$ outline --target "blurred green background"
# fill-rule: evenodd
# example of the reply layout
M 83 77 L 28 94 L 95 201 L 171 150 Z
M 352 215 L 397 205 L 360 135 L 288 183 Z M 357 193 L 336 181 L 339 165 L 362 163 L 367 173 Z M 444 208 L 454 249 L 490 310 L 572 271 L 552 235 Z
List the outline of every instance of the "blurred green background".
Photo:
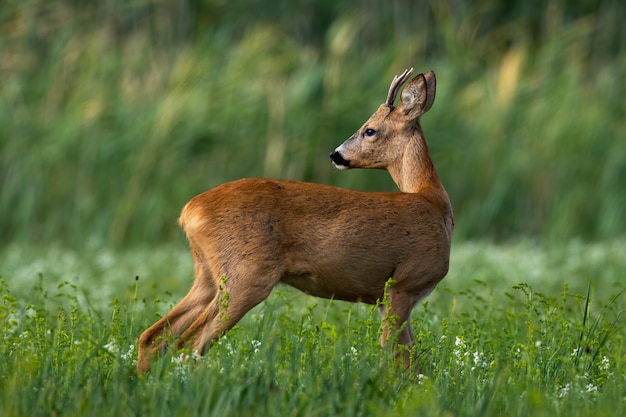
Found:
M 263 176 L 327 183 L 364 190 L 396 190 L 386 173 L 360 170 L 340 172 L 331 166 L 327 154 L 355 131 L 384 100 L 391 77 L 410 66 L 419 72 L 434 69 L 438 79 L 437 101 L 422 123 L 435 165 L 451 197 L 456 216 L 456 238 L 501 241 L 528 237 L 551 241 L 604 239 L 625 235 L 626 173 L 626 3 L 622 1 L 563 0 L 549 1 L 443 0 L 421 1 L 325 0 L 223 1 L 123 0 L 91 1 L 3 0 L 0 6 L 0 245 L 16 242 L 78 246 L 91 242 L 113 246 L 148 245 L 183 239 L 175 221 L 184 203 L 196 194 L 221 183 L 242 177 Z

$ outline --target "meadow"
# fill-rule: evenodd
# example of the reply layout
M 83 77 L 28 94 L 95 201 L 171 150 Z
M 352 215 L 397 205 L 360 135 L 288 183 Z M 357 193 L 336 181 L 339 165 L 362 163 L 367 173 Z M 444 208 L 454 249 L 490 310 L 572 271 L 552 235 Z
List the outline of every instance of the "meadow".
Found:
M 234 415 L 327 416 L 626 416 L 626 326 L 624 292 L 626 285 L 626 83 L 625 2 L 456 0 L 375 2 L 364 0 L 276 1 L 112 0 L 105 2 L 5 0 L 0 9 L 0 416 Z M 421 122 L 433 161 L 452 201 L 456 222 L 449 276 L 413 311 L 416 369 L 410 373 L 397 369 L 392 353 L 379 347 L 380 318 L 375 307 L 311 298 L 287 287 L 279 287 L 202 357 L 185 363 L 177 352 L 159 359 L 146 378 L 135 374 L 137 337 L 179 301 L 193 282 L 191 258 L 175 218 L 190 197 L 225 181 L 254 176 L 310 181 L 369 191 L 397 189 L 386 173 L 360 170 L 340 172 L 332 168 L 327 154 L 354 132 L 384 100 L 391 77 L 408 67 L 437 73 L 437 99 Z
M 380 319 L 375 307 L 313 298 L 281 286 L 197 361 L 183 362 L 179 354 L 170 354 L 157 361 L 150 375 L 138 378 L 135 373 L 137 336 L 182 297 L 191 283 L 192 262 L 184 245 L 116 251 L 85 248 L 78 252 L 48 246 L 32 253 L 38 261 L 26 264 L 23 248 L 16 246 L 3 249 L 2 300 L 0 306 L 0 412 L 3 416 L 236 415 L 332 416 L 340 415 L 525 416 L 617 416 L 626 413 L 626 360 L 624 280 L 626 241 L 597 244 L 574 243 L 556 248 L 541 247 L 532 242 L 504 246 L 485 243 L 459 243 L 454 247 L 450 274 L 414 312 L 412 322 L 417 340 L 416 353 L 420 371 L 408 372 L 396 368 L 393 355 L 378 346 Z

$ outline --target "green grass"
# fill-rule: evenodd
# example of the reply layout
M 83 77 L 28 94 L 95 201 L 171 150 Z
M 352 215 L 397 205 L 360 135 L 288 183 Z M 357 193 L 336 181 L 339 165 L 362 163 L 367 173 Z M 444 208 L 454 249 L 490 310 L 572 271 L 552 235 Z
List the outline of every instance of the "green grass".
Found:
M 301 416 L 336 415 L 573 416 L 584 415 L 605 416 L 624 415 L 626 343 L 624 337 L 624 240 L 594 245 L 574 243 L 556 248 L 523 243 L 503 247 L 480 243 L 461 243 L 454 246 L 450 274 L 412 315 L 422 373 L 405 373 L 395 368 L 391 354 L 378 346 L 380 318 L 370 306 L 311 298 L 287 287 L 279 287 L 197 362 L 182 363 L 176 353 L 158 360 L 148 378 L 135 376 L 136 340 L 141 331 L 172 307 L 190 287 L 192 266 L 184 245 L 128 250 L 118 252 L 86 248 L 79 252 L 57 248 L 42 249 L 17 245 L 1 250 L 0 361 L 0 412 L 3 416 L 94 415 L 286 415 Z

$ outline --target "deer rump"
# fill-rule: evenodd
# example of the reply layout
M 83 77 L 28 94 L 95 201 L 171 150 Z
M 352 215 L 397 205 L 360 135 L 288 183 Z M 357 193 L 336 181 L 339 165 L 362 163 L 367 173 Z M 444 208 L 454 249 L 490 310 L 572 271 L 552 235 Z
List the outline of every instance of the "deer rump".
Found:
M 279 283 L 287 284 L 313 296 L 373 304 L 383 299 L 386 281 L 394 279 L 394 286 L 422 298 L 447 274 L 450 239 L 440 204 L 426 195 L 397 192 L 362 192 L 330 186 L 283 180 L 243 179 L 218 186 L 195 197 L 183 209 L 180 222 L 186 233 L 196 262 L 201 261 L 214 280 L 224 276 L 226 287 L 246 288 L 266 293 Z

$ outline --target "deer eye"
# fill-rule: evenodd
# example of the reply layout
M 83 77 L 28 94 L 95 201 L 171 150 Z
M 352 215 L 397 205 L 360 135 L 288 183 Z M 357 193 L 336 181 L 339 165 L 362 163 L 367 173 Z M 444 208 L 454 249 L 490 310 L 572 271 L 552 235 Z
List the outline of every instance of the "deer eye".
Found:
M 374 135 L 375 135 L 376 131 L 373 129 L 369 128 L 365 130 L 365 135 L 370 137 Z

